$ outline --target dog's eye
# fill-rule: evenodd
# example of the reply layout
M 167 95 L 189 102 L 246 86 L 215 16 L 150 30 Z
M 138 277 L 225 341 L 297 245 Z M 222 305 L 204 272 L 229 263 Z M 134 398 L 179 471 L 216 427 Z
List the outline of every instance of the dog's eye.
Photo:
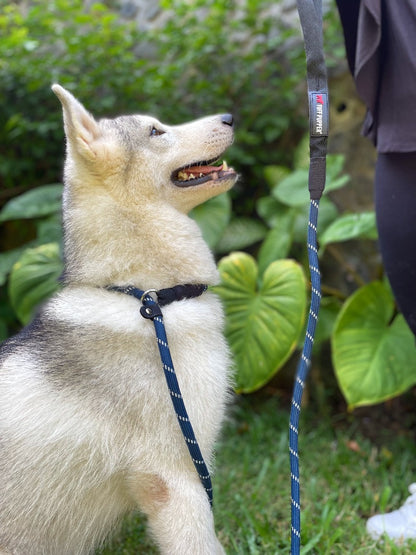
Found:
M 153 126 L 151 129 L 150 134 L 152 136 L 159 136 L 165 134 L 165 131 L 158 129 L 157 128 Z

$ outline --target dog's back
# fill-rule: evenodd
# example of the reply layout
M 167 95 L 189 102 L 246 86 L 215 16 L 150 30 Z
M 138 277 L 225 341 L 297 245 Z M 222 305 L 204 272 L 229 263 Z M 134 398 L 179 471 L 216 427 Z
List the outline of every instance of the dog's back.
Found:
M 216 283 L 216 267 L 195 223 L 186 214 L 192 206 L 230 187 L 237 178 L 232 170 L 212 170 L 213 176 L 192 178 L 186 168 L 178 180 L 180 168 L 217 158 L 233 139 L 230 121 L 218 116 L 171 129 L 150 118 L 135 116 L 97 123 L 70 94 L 59 87 L 54 88 L 64 106 L 68 149 L 64 203 L 66 287 L 42 307 L 36 319 L 18 335 L 3 344 L 0 354 L 0 551 L 24 555 L 88 553 L 105 538 L 123 514 L 136 507 L 147 514 L 151 530 L 163 553 L 221 554 L 222 549 L 215 537 L 209 504 L 192 464 L 168 395 L 152 324 L 139 315 L 140 304 L 135 298 L 104 288 L 113 284 L 157 289 L 183 283 Z M 221 306 L 213 293 L 205 292 L 201 297 L 174 302 L 162 309 L 170 346 L 182 393 L 204 457 L 210 463 L 213 446 L 223 418 L 229 386 L 229 353 L 222 335 L 223 322 Z

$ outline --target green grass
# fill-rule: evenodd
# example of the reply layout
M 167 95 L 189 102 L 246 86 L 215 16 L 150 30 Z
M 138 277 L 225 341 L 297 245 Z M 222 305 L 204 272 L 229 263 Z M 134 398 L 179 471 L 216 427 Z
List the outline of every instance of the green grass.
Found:
M 374 513 L 398 508 L 407 496 L 407 485 L 415 481 L 416 459 L 416 447 L 410 438 L 399 434 L 387 438 L 383 445 L 376 446 L 359 434 L 354 417 L 337 419 L 319 418 L 310 410 L 302 413 L 299 440 L 301 469 L 302 535 L 302 554 L 331 555 L 346 554 L 408 554 L 416 552 L 416 540 L 399 547 L 388 541 L 378 544 L 369 538 L 365 530 L 366 519 Z M 232 410 L 218 449 L 216 471 L 214 478 L 214 511 L 218 535 L 228 555 L 269 555 L 290 553 L 290 489 L 288 443 L 288 412 L 279 407 L 277 398 L 239 398 Z M 143 519 L 133 516 L 126 520 L 120 532 L 103 551 L 101 555 L 142 553 L 151 554 L 158 552 L 146 537 Z

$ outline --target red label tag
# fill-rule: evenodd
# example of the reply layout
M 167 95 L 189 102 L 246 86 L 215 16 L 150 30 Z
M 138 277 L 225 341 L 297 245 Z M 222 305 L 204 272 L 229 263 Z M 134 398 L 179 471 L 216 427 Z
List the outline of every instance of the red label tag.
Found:
M 310 132 L 311 136 L 328 136 L 329 120 L 329 115 L 328 94 L 320 92 L 309 92 L 309 105 L 310 127 Z

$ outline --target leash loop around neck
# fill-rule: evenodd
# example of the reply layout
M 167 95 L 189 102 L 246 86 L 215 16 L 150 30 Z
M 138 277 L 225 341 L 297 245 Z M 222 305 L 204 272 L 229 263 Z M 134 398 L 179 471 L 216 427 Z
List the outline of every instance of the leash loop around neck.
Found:
M 161 307 L 175 301 L 197 297 L 207 290 L 207 286 L 203 284 L 186 284 L 167 289 L 158 290 L 150 289 L 144 291 L 132 286 L 123 287 L 111 286 L 106 289 L 126 294 L 134 297 L 141 302 L 140 313 L 146 319 L 152 320 L 154 325 L 158 348 L 167 385 L 180 428 L 193 463 L 202 484 L 206 492 L 211 508 L 213 503 L 213 492 L 210 474 L 202 454 L 186 409 L 172 360 L 164 323 Z M 155 295 L 156 299 L 151 297 Z

